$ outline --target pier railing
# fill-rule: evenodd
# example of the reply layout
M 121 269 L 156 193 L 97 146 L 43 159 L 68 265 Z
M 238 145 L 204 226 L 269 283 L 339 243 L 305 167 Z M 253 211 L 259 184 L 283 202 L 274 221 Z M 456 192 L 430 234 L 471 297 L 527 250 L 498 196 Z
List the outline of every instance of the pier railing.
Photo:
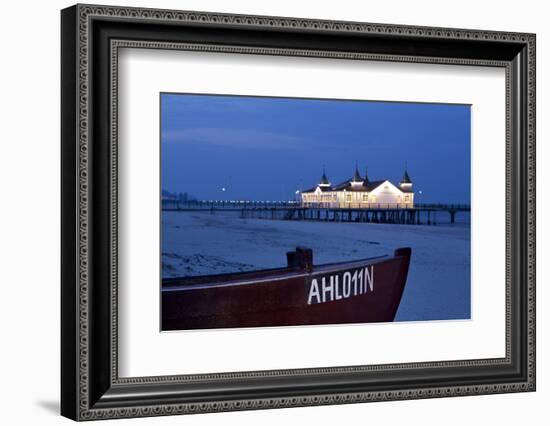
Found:
M 344 222 L 360 222 L 410 224 L 436 224 L 437 212 L 445 212 L 449 214 L 450 224 L 454 223 L 457 212 L 470 212 L 470 204 L 439 204 L 429 203 L 411 205 L 402 203 L 394 204 L 372 203 L 368 204 L 348 203 L 312 203 L 304 204 L 294 201 L 229 201 L 207 200 L 188 201 L 162 200 L 162 209 L 168 211 L 208 211 L 212 213 L 219 211 L 235 211 L 240 213 L 240 217 L 247 218 L 282 220 L 298 220 Z
M 193 200 L 189 201 L 167 200 L 162 200 L 162 208 L 165 210 L 180 210 L 215 209 L 224 210 L 250 208 L 295 208 L 360 209 L 404 209 L 441 210 L 470 211 L 470 204 L 464 204 L 426 203 L 416 203 L 412 205 L 408 203 L 364 203 L 340 202 L 302 203 L 295 201 L 267 201 L 233 200 L 228 201 L 218 200 Z

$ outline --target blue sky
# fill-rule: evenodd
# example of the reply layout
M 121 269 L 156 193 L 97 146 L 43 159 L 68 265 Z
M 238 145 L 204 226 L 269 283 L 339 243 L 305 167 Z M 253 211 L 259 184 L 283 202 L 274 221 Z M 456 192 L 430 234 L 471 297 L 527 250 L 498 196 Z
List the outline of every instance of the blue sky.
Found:
M 330 182 L 336 184 L 350 178 L 357 162 L 362 176 L 366 167 L 371 180 L 388 179 L 397 184 L 407 166 L 419 202 L 470 203 L 470 105 L 458 105 L 281 98 L 175 94 L 161 94 L 161 124 L 162 188 L 171 192 L 186 192 L 200 199 L 229 199 L 270 200 L 292 199 L 296 190 L 315 186 L 321 177 L 323 164 Z

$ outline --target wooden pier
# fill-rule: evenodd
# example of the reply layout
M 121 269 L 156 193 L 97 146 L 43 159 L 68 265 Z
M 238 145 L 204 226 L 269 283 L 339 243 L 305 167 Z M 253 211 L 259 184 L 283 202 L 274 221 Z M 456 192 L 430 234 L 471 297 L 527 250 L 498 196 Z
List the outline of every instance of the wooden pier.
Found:
M 239 211 L 241 218 L 280 220 L 340 222 L 376 223 L 397 224 L 413 224 L 437 225 L 437 212 L 444 212 L 449 214 L 449 223 L 454 224 L 458 212 L 470 212 L 470 205 L 464 204 L 416 204 L 413 208 L 396 205 L 375 205 L 367 207 L 358 207 L 350 205 L 346 207 L 334 207 L 322 205 L 315 205 L 303 206 L 296 202 L 290 201 L 286 202 L 270 201 L 265 202 L 249 201 L 192 201 L 182 202 L 162 200 L 162 209 L 166 211 L 208 211 L 212 213 L 220 211 Z

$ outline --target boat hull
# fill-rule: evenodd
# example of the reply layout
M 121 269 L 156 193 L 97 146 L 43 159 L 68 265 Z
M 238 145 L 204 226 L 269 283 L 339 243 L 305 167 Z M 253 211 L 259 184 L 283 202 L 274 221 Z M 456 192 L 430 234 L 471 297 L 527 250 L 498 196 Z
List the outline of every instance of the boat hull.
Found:
M 394 320 L 404 290 L 409 267 L 411 252 L 410 248 L 403 248 L 395 251 L 394 255 L 337 264 L 314 266 L 303 262 L 298 266 L 263 272 L 230 275 L 195 279 L 173 279 L 163 280 L 162 295 L 162 331 L 201 329 L 280 326 L 390 322 Z

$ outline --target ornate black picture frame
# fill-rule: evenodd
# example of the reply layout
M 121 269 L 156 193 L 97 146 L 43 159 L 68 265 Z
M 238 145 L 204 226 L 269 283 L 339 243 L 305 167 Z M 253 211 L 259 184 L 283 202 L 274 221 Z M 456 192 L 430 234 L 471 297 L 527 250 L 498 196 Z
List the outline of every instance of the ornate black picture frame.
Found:
M 514 392 L 535 390 L 535 34 L 345 22 L 84 5 L 76 5 L 61 11 L 62 97 L 62 177 L 61 390 L 61 414 L 75 420 L 84 420 L 270 408 Z M 120 378 L 118 374 L 117 271 L 117 53 L 119 48 L 180 49 L 240 53 L 462 65 L 481 65 L 505 68 L 506 74 L 506 354 L 505 358 L 420 363 L 353 366 L 329 366 L 325 368 L 175 376 Z

